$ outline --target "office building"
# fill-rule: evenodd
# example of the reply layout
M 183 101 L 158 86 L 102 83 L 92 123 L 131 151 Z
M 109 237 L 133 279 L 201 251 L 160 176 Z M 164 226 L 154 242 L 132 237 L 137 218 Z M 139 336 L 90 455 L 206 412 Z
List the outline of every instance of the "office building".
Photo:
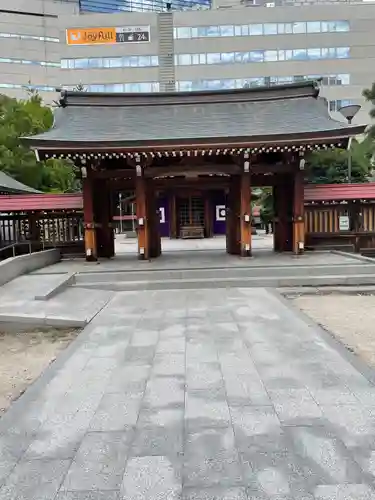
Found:
M 29 81 L 40 89 L 47 103 L 57 98 L 53 90 L 57 86 L 72 88 L 81 83 L 87 90 L 109 92 L 139 92 L 208 90 L 284 83 L 312 78 L 322 78 L 321 95 L 326 96 L 334 116 L 339 107 L 351 103 L 359 103 L 364 106 L 355 121 L 362 122 L 368 120 L 369 104 L 362 99 L 362 90 L 370 86 L 374 78 L 375 46 L 372 29 L 375 24 L 375 3 L 344 4 L 330 3 L 316 5 L 260 7 L 245 6 L 238 0 L 215 0 L 211 10 L 116 13 L 81 13 L 76 1 L 28 0 L 28 9 L 39 9 L 37 15 L 5 14 L 6 20 L 0 24 L 0 91 L 19 96 L 24 95 L 23 87 Z M 17 3 L 25 5 L 21 0 L 12 3 L 14 10 Z

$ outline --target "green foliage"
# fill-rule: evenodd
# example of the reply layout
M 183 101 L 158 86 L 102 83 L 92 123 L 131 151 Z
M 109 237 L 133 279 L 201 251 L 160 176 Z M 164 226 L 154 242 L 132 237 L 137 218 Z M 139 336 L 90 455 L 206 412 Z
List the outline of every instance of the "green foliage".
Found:
M 28 149 L 22 142 L 22 137 L 34 135 L 48 130 L 53 125 L 53 115 L 51 109 L 43 104 L 40 96 L 36 90 L 28 88 L 28 98 L 24 100 L 17 100 L 0 94 L 0 169 L 17 180 L 36 189 L 44 191 L 67 192 L 77 190 L 77 183 L 73 164 L 64 160 L 49 160 L 45 162 L 38 162 L 33 152 Z
M 308 182 L 316 184 L 331 184 L 344 183 L 348 182 L 348 168 L 349 154 L 351 154 L 352 162 L 352 182 L 357 183 L 368 182 L 371 171 L 371 160 L 373 148 L 371 141 L 363 141 L 361 144 L 354 140 L 351 147 L 351 152 L 342 149 L 338 149 L 317 151 L 310 154 L 307 160 L 307 176 Z
M 264 223 L 270 222 L 273 218 L 274 214 L 274 208 L 272 188 L 270 187 L 265 187 L 261 189 L 261 193 L 259 198 L 259 202 L 261 206 L 260 214 L 261 218 Z
M 369 89 L 364 89 L 363 93 L 362 93 L 366 100 L 372 104 L 372 107 L 369 113 L 371 120 L 375 120 L 375 81 Z M 375 139 L 375 125 L 373 125 L 368 129 L 367 134 L 371 139 Z

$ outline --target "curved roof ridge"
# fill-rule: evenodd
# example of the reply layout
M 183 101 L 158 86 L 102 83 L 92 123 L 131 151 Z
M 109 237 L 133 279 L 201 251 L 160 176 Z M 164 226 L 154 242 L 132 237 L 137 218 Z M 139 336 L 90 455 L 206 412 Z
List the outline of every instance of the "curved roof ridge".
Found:
M 319 85 L 317 81 L 310 80 L 301 82 L 279 85 L 234 89 L 170 92 L 134 93 L 82 92 L 63 90 L 61 92 L 60 106 L 64 107 L 85 106 L 100 106 L 104 107 L 121 106 L 138 106 L 142 105 L 149 106 L 170 104 L 168 105 L 199 104 L 226 102 L 242 102 L 271 101 L 298 98 L 317 98 L 319 95 Z

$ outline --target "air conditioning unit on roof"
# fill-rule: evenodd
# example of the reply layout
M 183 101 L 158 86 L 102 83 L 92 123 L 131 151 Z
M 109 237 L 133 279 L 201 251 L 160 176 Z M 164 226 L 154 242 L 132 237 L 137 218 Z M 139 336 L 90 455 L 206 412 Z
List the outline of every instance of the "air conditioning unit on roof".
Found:
M 265 4 L 267 8 L 268 7 L 275 7 L 275 3 L 273 2 L 269 2 Z

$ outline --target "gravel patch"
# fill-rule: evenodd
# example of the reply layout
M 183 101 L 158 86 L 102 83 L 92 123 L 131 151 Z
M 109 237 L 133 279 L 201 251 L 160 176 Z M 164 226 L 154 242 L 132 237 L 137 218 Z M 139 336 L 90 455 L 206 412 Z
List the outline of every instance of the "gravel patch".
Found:
M 292 298 L 300 309 L 317 323 L 329 331 L 346 346 L 351 350 L 360 356 L 369 364 L 375 367 L 375 295 L 345 295 L 332 293 L 331 295 L 303 295 Z
M 78 331 L 74 329 L 61 330 L 53 329 L 49 329 L 44 331 L 36 330 L 28 332 L 26 331 L 19 333 L 0 332 L 0 417 L 9 407 L 14 400 L 18 398 L 35 379 L 38 378 L 47 366 L 56 359 L 58 352 L 65 348 L 77 335 Z

